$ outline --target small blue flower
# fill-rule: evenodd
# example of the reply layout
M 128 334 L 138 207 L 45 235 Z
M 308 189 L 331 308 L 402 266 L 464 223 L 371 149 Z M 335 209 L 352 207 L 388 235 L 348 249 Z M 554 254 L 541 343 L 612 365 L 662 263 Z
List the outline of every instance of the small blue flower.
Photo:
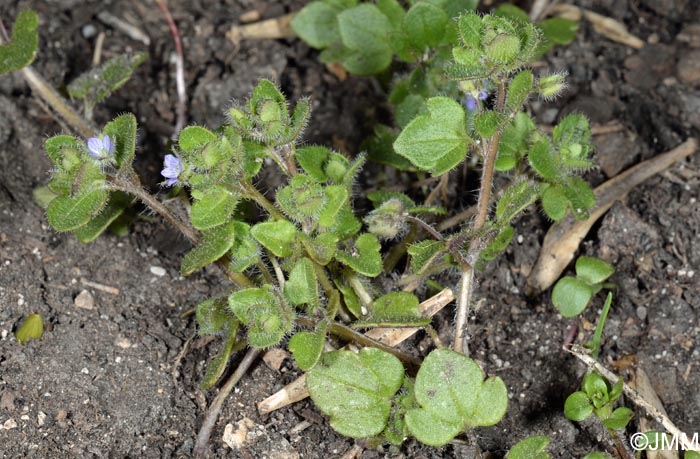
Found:
M 114 146 L 112 143 L 109 135 L 105 135 L 100 137 L 93 137 L 88 139 L 87 142 L 88 152 L 91 157 L 101 160 L 109 159 L 114 151 Z
M 160 173 L 167 179 L 166 186 L 172 186 L 178 182 L 178 178 L 183 170 L 183 166 L 181 160 L 175 156 L 171 154 L 167 154 L 164 159 L 164 168 Z
M 467 94 L 466 98 L 465 103 L 466 108 L 470 111 L 476 110 L 477 106 L 477 99 L 473 96 L 471 94 Z M 479 91 L 478 98 L 480 100 L 484 100 L 488 98 L 488 92 L 483 89 Z

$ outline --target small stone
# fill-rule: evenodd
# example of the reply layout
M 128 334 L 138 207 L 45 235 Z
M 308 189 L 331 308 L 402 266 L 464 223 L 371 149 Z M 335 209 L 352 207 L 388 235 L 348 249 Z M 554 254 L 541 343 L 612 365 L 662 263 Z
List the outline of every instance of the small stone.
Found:
M 687 84 L 694 85 L 700 85 L 700 50 L 692 50 L 681 55 L 676 68 L 679 80 Z
M 11 411 L 15 411 L 15 397 L 13 393 L 8 390 L 5 390 L 0 398 L 0 409 Z
M 90 39 L 94 37 L 97 33 L 97 30 L 95 26 L 91 24 L 85 24 L 81 29 L 81 33 L 85 39 Z
M 156 266 L 152 266 L 149 268 L 151 273 L 157 276 L 162 277 L 166 274 L 166 270 L 164 268 Z
M 238 449 L 245 444 L 249 430 L 255 426 L 254 422 L 248 418 L 244 418 L 237 422 L 237 427 L 235 431 L 232 423 L 226 424 L 222 440 L 232 449 Z
M 82 290 L 75 298 L 74 303 L 76 307 L 88 310 L 93 310 L 95 306 L 94 298 L 90 292 L 86 290 Z
M 275 371 L 279 372 L 283 362 L 289 357 L 289 354 L 281 348 L 274 348 L 264 354 L 263 359 L 264 362 L 267 366 Z
M 18 425 L 16 421 L 14 419 L 10 418 L 11 419 L 6 420 L 3 425 L 4 429 L 8 430 L 13 429 L 18 427 Z
M 636 310 L 637 317 L 642 321 L 646 319 L 648 312 L 647 308 L 644 306 L 638 306 Z
M 47 415 L 46 414 L 45 412 L 39 411 L 37 414 L 37 421 L 39 426 L 43 426 L 45 424 Z

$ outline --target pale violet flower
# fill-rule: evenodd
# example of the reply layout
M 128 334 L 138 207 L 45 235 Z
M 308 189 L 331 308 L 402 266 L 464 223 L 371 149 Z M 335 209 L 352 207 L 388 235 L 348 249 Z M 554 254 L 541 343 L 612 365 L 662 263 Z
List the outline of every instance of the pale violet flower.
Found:
M 114 151 L 114 145 L 113 145 L 109 135 L 105 135 L 100 137 L 93 137 L 88 139 L 87 142 L 88 152 L 91 157 L 101 160 L 109 159 L 112 155 Z
M 470 111 L 476 110 L 477 106 L 477 99 L 473 96 L 471 94 L 467 94 L 465 104 L 466 108 Z M 478 98 L 480 100 L 484 100 L 488 98 L 488 92 L 483 89 L 479 91 Z
M 175 156 L 171 154 L 167 154 L 164 159 L 164 168 L 160 173 L 167 179 L 166 186 L 172 186 L 178 182 L 178 178 L 183 170 L 183 166 L 181 160 Z

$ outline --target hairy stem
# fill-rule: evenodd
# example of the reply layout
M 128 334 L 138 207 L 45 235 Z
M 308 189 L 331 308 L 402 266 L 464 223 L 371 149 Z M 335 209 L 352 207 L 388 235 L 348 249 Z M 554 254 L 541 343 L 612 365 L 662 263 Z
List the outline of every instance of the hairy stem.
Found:
M 251 184 L 248 181 L 244 180 L 240 184 L 246 197 L 250 198 L 263 208 L 270 216 L 277 220 L 285 219 L 284 215 L 261 193 Z
M 186 222 L 176 216 L 160 201 L 154 196 L 149 193 L 140 186 L 135 184 L 130 181 L 126 181 L 112 176 L 107 179 L 110 188 L 117 191 L 122 191 L 135 197 L 158 214 L 179 231 L 193 244 L 197 244 L 200 240 L 200 236 L 194 228 Z M 229 266 L 231 258 L 227 255 L 216 261 L 217 263 L 231 281 L 240 287 L 249 288 L 256 286 L 243 274 L 232 271 Z
M 262 351 L 261 349 L 251 348 L 245 355 L 235 371 L 220 390 L 208 410 L 198 434 L 194 452 L 195 458 L 202 458 L 206 456 L 206 448 L 213 429 L 220 413 L 224 402 L 237 383 L 253 364 Z
M 456 352 L 464 353 L 466 349 L 467 329 L 467 324 L 471 299 L 474 286 L 474 272 L 473 265 L 481 244 L 481 237 L 476 236 L 469 245 L 469 259 L 470 263 L 463 266 L 460 284 L 460 292 L 458 298 L 454 340 L 453 347 Z M 479 234 L 487 221 L 492 187 L 494 170 L 501 134 L 499 129 L 488 143 L 482 142 L 484 146 L 484 160 L 476 216 L 472 227 L 474 234 Z M 500 112 L 503 108 L 505 99 L 505 85 L 501 81 L 498 86 L 497 100 L 495 109 Z

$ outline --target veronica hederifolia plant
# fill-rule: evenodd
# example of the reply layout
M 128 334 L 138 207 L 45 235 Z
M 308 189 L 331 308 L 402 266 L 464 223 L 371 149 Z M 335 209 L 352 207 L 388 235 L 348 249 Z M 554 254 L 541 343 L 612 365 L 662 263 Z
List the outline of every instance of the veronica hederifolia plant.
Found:
M 136 121 L 132 114 L 120 116 L 86 139 L 65 135 L 49 138 L 44 146 L 55 168 L 49 186 L 56 196 L 47 207 L 48 220 L 57 231 L 72 231 L 83 240 L 91 240 L 108 226 L 133 199 L 139 199 L 183 233 L 194 245 L 183 259 L 180 270 L 186 276 L 214 262 L 223 268 L 233 285 L 225 295 L 201 301 L 196 310 L 201 333 L 222 336 L 222 349 L 208 367 L 202 387 L 212 387 L 221 377 L 233 352 L 248 345 L 255 350 L 287 344 L 300 368 L 307 372 L 307 386 L 313 400 L 340 433 L 354 437 L 370 437 L 398 444 L 410 435 L 429 445 L 444 445 L 466 430 L 496 424 L 506 413 L 508 396 L 504 382 L 496 376 L 488 377 L 477 363 L 465 355 L 465 310 L 470 305 L 474 270 L 504 251 L 514 234 L 513 220 L 539 199 L 547 215 L 556 220 L 569 212 L 582 219 L 592 204 L 591 191 L 578 174 L 593 166 L 587 120 L 577 114 L 563 119 L 550 136 L 539 131 L 522 107 L 531 96 L 552 97 L 564 87 L 562 75 L 537 77 L 527 66 L 536 56 L 542 41 L 541 30 L 521 20 L 466 12 L 447 22 L 435 11 L 460 2 L 417 2 L 403 19 L 401 24 L 425 21 L 425 33 L 420 37 L 404 37 L 412 48 L 424 50 L 447 44 L 443 67 L 430 69 L 451 87 L 447 95 L 425 97 L 424 110 L 406 111 L 401 131 L 388 145 L 407 168 L 444 179 L 471 154 L 481 162 L 482 178 L 475 220 L 450 234 L 442 234 L 426 221 L 444 214 L 445 210 L 398 192 L 380 190 L 367 196 L 375 208 L 365 215 L 357 215 L 353 207 L 358 173 L 367 159 L 362 154 L 352 159 L 322 146 L 304 145 L 300 137 L 311 113 L 309 100 L 301 99 L 292 107 L 273 81 L 261 80 L 246 102 L 229 107 L 226 123 L 214 131 L 197 125 L 184 128 L 163 163 L 163 185 L 191 198 L 191 210 L 184 219 L 142 188 L 132 166 L 135 155 Z M 420 312 L 416 288 L 443 271 L 456 269 L 462 274 L 454 350 L 440 348 L 429 353 L 421 364 L 416 358 L 366 337 L 358 331 L 374 327 L 430 325 Z M 362 25 L 357 10 L 343 20 L 337 31 L 344 40 L 343 59 L 350 65 L 366 63 L 362 52 L 370 50 L 377 68 L 398 49 L 364 48 L 358 33 Z M 253 184 L 266 163 L 284 178 L 272 201 Z M 396 280 L 393 264 L 382 255 L 394 244 L 404 248 L 395 252 L 406 259 L 407 272 Z M 361 351 L 340 350 L 324 353 L 331 335 L 361 344 Z M 493 201 L 491 190 L 494 172 L 508 172 L 509 180 Z M 362 14 L 369 13 L 381 27 L 375 8 L 391 8 L 392 1 L 363 5 Z M 252 204 L 261 208 L 261 217 L 253 219 L 242 209 Z M 438 23 L 446 27 L 444 35 L 431 34 Z M 540 441 L 531 448 L 540 451 L 547 445 Z

